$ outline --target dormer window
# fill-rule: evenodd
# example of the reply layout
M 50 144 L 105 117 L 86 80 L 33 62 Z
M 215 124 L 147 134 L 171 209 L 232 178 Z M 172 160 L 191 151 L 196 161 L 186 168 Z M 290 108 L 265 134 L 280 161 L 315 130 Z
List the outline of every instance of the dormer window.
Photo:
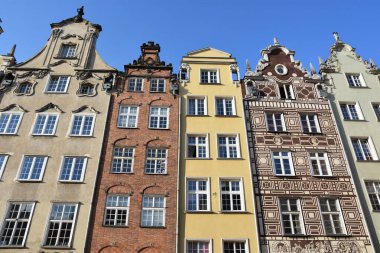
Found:
M 75 56 L 76 47 L 75 43 L 74 45 L 69 45 L 65 44 L 67 45 L 62 45 L 60 50 L 59 57 L 62 58 L 74 58 Z
M 94 93 L 94 85 L 90 84 L 86 83 L 88 84 L 85 84 L 81 85 L 80 92 L 80 94 L 85 95 L 93 95 Z

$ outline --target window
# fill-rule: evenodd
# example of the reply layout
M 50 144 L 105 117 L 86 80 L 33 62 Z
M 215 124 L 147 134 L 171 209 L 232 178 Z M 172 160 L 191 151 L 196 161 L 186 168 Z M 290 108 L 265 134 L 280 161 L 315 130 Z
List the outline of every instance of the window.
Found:
M 326 235 L 327 234 L 345 234 L 345 231 L 343 225 L 343 221 L 340 208 L 338 201 L 338 199 L 334 198 L 320 198 L 319 201 L 321 212 L 323 222 Z
M 208 211 L 210 210 L 209 205 L 210 200 L 209 199 L 209 183 L 207 179 L 188 179 L 187 182 L 187 197 L 186 195 L 187 203 L 187 211 Z
M 201 70 L 201 83 L 218 83 L 218 72 L 215 70 Z
M 74 115 L 72 123 L 72 126 L 70 134 L 72 136 L 91 136 L 93 131 L 95 120 L 95 116 L 93 115 Z
M 21 165 L 20 171 L 18 176 L 18 180 L 33 181 L 41 181 L 43 175 L 47 160 L 47 156 L 24 156 Z
M 160 129 L 166 129 L 168 128 L 168 124 L 169 108 L 163 107 L 152 107 L 150 108 L 149 123 L 149 128 Z
M 111 173 L 131 173 L 133 168 L 134 149 L 132 148 L 124 147 L 126 148 L 119 147 L 115 147 L 113 151 L 112 167 L 111 171 L 113 172 Z
M 48 84 L 46 88 L 46 92 L 53 93 L 65 93 L 67 89 L 69 81 L 69 76 L 51 76 Z
M 224 180 L 224 179 L 220 181 L 221 189 L 221 210 L 224 211 L 244 211 L 244 205 L 243 194 L 242 183 L 240 179 L 228 180 Z
M 75 226 L 75 222 L 77 211 L 78 205 L 74 203 L 54 203 L 52 206 L 51 213 L 49 219 L 47 231 L 44 246 L 59 247 L 70 247 L 71 244 L 73 231 Z
M 361 75 L 362 74 L 346 74 L 346 77 L 350 87 L 364 87 L 366 86 L 364 80 Z
M 317 153 L 309 153 L 312 175 L 317 176 L 329 176 L 331 175 L 331 171 L 330 166 L 328 160 L 327 153 L 319 152 Z
M 219 158 L 240 158 L 239 141 L 237 136 L 218 136 L 218 154 Z
M 87 160 L 87 158 L 83 157 L 64 157 L 63 160 L 61 171 L 59 178 L 59 181 L 76 182 L 82 182 L 84 177 Z
M 8 157 L 8 155 L 2 154 L 0 154 L 0 179 L 2 175 L 4 171 L 4 170 Z
M 283 113 L 266 113 L 267 125 L 267 127 L 268 131 L 281 132 L 282 132 L 286 131 L 284 119 Z
M 1 231 L 0 242 L 0 247 L 19 246 L 21 247 L 25 245 L 25 243 L 28 232 L 29 227 L 33 213 L 35 203 L 31 202 L 11 202 L 8 207 L 7 212 L 4 219 Z
M 272 152 L 273 160 L 273 165 L 275 173 L 275 175 L 280 176 L 287 176 L 294 175 L 293 166 L 291 156 L 291 152 L 285 152 L 281 151 L 283 152 Z
M 280 75 L 286 75 L 288 72 L 287 68 L 283 65 L 281 64 L 277 64 L 275 67 L 275 72 Z
M 194 135 L 188 135 L 187 138 L 187 157 L 190 158 L 207 158 L 208 156 L 208 145 L 207 136 L 203 135 L 198 135 L 200 136 Z
M 294 96 L 293 89 L 291 84 L 281 84 L 283 85 L 279 85 L 280 98 L 283 99 L 292 99 L 296 98 Z
M 223 253 L 248 253 L 248 250 L 246 246 L 246 241 L 224 241 L 223 239 Z
M 145 173 L 150 174 L 166 174 L 167 154 L 167 149 L 158 149 L 148 148 L 147 151 L 146 165 L 145 169 Z
M 205 97 L 188 97 L 188 109 L 187 111 L 188 115 L 207 115 L 207 108 L 206 101 Z
M 320 129 L 319 127 L 317 115 L 313 114 L 314 115 L 308 114 L 302 114 L 304 115 L 300 115 L 302 128 L 304 133 L 320 133 Z
M 373 108 L 378 121 L 380 121 L 380 104 L 373 104 Z
M 216 115 L 221 116 L 229 116 L 236 115 L 235 109 L 234 100 L 233 98 L 216 98 Z
M 80 94 L 85 95 L 93 95 L 95 90 L 94 87 L 94 85 L 90 84 L 83 84 L 82 86 L 81 84 L 80 90 Z
M 121 128 L 136 128 L 137 126 L 138 110 L 138 106 L 125 105 L 121 105 L 119 109 L 118 119 L 117 126 Z
M 365 184 L 369 197 L 372 207 L 374 211 L 380 211 L 380 182 L 378 181 L 366 181 Z
M 141 226 L 148 227 L 160 227 L 164 226 L 165 214 L 165 197 L 161 196 L 144 196 L 143 198 L 142 217 L 141 222 Z
M 0 134 L 16 134 L 22 117 L 22 114 L 20 113 L 2 112 L 1 114 L 0 112 Z
M 362 120 L 363 118 L 359 107 L 357 103 L 341 103 L 340 106 L 343 116 L 344 119 L 347 120 Z
M 283 233 L 286 235 L 299 235 L 304 234 L 304 228 L 303 230 L 301 211 L 300 204 L 298 199 L 280 199 L 280 204 L 281 216 L 283 228 Z
M 125 195 L 108 195 L 107 197 L 106 204 L 106 208 L 104 218 L 104 225 L 109 226 L 127 226 L 128 224 L 129 206 L 129 201 L 130 197 Z
M 210 242 L 208 241 L 187 241 L 187 249 L 186 253 L 211 253 L 211 249 Z
M 32 89 L 32 84 L 28 82 L 26 82 L 19 84 L 19 86 L 17 92 L 19 94 L 30 94 Z
M 59 57 L 64 58 L 71 58 L 75 57 L 76 45 L 62 45 L 60 50 Z
M 39 113 L 36 118 L 33 129 L 32 134 L 35 135 L 53 135 L 55 132 L 58 120 L 58 115 L 56 114 L 47 114 Z
M 150 91 L 153 92 L 165 92 L 165 80 L 163 79 L 151 79 L 151 84 Z
M 377 160 L 377 157 L 373 157 L 376 155 L 372 144 L 369 140 L 368 138 L 352 138 L 352 143 L 355 154 L 356 154 L 357 160 Z
M 137 91 L 143 91 L 143 78 L 129 78 L 128 81 L 128 91 L 134 92 Z

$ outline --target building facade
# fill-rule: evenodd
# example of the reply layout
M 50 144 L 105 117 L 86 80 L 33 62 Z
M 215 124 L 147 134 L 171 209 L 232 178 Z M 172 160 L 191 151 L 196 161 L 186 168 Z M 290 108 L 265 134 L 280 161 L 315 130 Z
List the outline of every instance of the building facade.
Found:
M 249 253 L 259 252 L 256 229 L 253 195 L 248 149 L 242 104 L 242 95 L 239 81 L 239 71 L 236 60 L 228 53 L 212 48 L 206 48 L 191 52 L 182 58 L 180 71 L 181 85 L 180 90 L 181 100 L 181 119 L 180 138 L 181 142 L 180 159 L 179 245 L 178 252 L 197 253 L 205 252 L 242 253 Z
M 318 90 L 322 82 L 313 69 L 311 77 L 299 62 L 294 60 L 294 52 L 280 45 L 275 38 L 275 43 L 262 51 L 262 58 L 253 72 L 248 65 L 244 79 L 245 89 L 244 105 L 247 123 L 249 145 L 252 162 L 254 187 L 259 233 L 260 251 L 276 253 L 291 252 L 372 252 L 372 248 L 368 237 L 356 191 L 353 184 L 341 142 L 328 100 L 319 95 Z
M 176 252 L 177 204 L 179 109 L 178 87 L 172 75 L 172 66 L 159 59 L 160 46 L 152 41 L 141 45 L 141 56 L 131 64 L 125 65 L 125 83 L 113 92 L 111 103 L 104 150 L 95 199 L 94 216 L 89 238 L 89 252 L 98 253 L 117 253 L 121 252 L 162 253 Z
M 9 68 L 15 76 L 15 80 L 1 87 L 2 99 L 0 109 L 0 218 L 1 222 L 0 235 L 0 251 L 5 252 L 84 252 L 85 243 L 89 220 L 93 193 L 98 168 L 110 97 L 102 88 L 108 85 L 112 86 L 114 69 L 105 64 L 96 51 L 96 42 L 101 29 L 100 25 L 93 24 L 83 18 L 83 8 L 79 8 L 76 16 L 51 25 L 51 34 L 44 48 L 29 60 Z
M 14 75 L 13 77 L 12 71 L 8 70 L 8 68 L 16 64 L 16 60 L 14 56 L 15 51 L 16 49 L 16 45 L 14 45 L 10 51 L 5 55 L 0 55 L 0 90 L 2 90 L 9 86 L 13 81 L 14 79 Z M 0 104 L 4 93 L 0 91 Z
M 379 165 L 380 133 L 379 129 L 380 123 L 380 86 L 379 77 L 380 71 L 372 60 L 366 62 L 356 53 L 354 48 L 340 40 L 338 33 L 333 33 L 336 40 L 330 51 L 330 55 L 326 61 L 320 63 L 320 71 L 325 81 L 325 86 L 323 91 L 331 102 L 337 125 L 342 137 L 343 146 L 347 153 L 347 157 L 363 208 L 365 218 L 366 218 L 370 234 L 373 244 L 376 249 L 380 249 L 380 180 Z

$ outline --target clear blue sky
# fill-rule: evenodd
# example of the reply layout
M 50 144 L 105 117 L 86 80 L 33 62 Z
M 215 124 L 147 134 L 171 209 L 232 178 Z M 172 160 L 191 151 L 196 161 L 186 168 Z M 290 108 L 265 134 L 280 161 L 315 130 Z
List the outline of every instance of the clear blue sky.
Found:
M 380 0 L 260 0 L 138 0 L 109 0 L 105 1 L 63 0 L 1 0 L 0 9 L 0 17 L 3 21 L 2 26 L 5 31 L 0 37 L 0 54 L 6 54 L 14 43 L 17 43 L 16 59 L 21 62 L 35 55 L 45 44 L 50 34 L 50 24 L 76 15 L 76 10 L 81 4 L 85 6 L 85 18 L 94 23 L 101 24 L 103 29 L 98 40 L 97 48 L 103 59 L 112 66 L 122 70 L 124 64 L 128 64 L 138 57 L 141 43 L 151 40 L 161 44 L 161 59 L 174 65 L 176 72 L 182 56 L 191 51 L 210 46 L 230 53 L 237 58 L 242 74 L 245 70 L 245 59 L 249 59 L 253 68 L 260 57 L 260 50 L 273 42 L 273 36 L 278 37 L 280 43 L 297 52 L 296 57 L 307 69 L 310 61 L 318 68 L 318 55 L 324 59 L 328 56 L 329 48 L 334 42 L 332 31 L 338 31 L 342 40 L 352 45 L 363 58 L 372 58 L 380 65 L 379 49 L 380 35 L 378 28 L 380 21 Z

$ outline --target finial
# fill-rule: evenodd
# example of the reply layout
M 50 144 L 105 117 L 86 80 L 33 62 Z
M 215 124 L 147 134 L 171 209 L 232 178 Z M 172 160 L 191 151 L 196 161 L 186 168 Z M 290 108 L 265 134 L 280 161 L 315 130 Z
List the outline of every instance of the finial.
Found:
M 373 59 L 371 58 L 369 58 L 370 64 L 374 66 L 376 65 Z
M 74 19 L 76 23 L 77 22 L 81 22 L 83 20 L 84 10 L 84 6 L 79 7 L 81 8 L 77 8 L 77 14 Z
M 318 58 L 319 64 L 323 64 L 323 60 L 319 55 Z
M 310 61 L 310 66 L 311 74 L 313 75 L 317 74 L 315 69 L 311 62 Z
M 251 67 L 248 59 L 246 59 L 246 71 L 251 71 Z
M 274 45 L 279 45 L 278 38 L 276 37 L 274 37 Z
M 338 32 L 333 32 L 333 35 L 336 41 L 337 42 L 341 41 L 340 40 Z
M 7 55 L 8 56 L 9 56 L 13 57 L 16 49 L 16 44 L 14 44 L 10 51 Z

